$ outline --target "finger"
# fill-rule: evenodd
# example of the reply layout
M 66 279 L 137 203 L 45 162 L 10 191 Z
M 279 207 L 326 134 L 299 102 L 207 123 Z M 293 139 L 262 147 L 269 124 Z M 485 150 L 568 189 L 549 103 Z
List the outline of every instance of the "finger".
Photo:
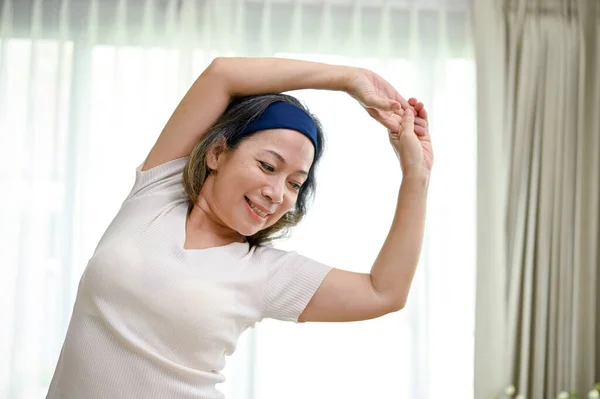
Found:
M 398 114 L 393 114 L 392 117 L 395 128 L 393 129 L 395 133 L 397 133 L 401 130 L 402 118 L 403 120 L 402 116 L 396 115 Z
M 415 125 L 423 126 L 424 127 L 428 127 L 428 123 L 427 120 L 422 118 L 423 117 L 417 116 L 419 117 L 415 118 Z
M 426 136 L 428 132 L 427 129 L 421 126 L 415 125 L 414 132 L 419 136 Z
M 382 99 L 382 106 L 380 109 L 384 111 L 391 111 L 393 112 L 402 109 L 402 104 L 394 100 L 387 99 L 383 98 L 385 99 Z
M 402 134 L 414 134 L 415 124 L 414 126 L 415 119 L 412 110 L 408 109 L 407 109 L 403 118 L 402 119 Z
M 398 122 L 391 118 L 385 118 L 383 119 L 379 119 L 378 122 L 379 122 L 387 129 L 392 132 L 398 132 L 399 130 L 399 126 Z
M 407 107 L 412 110 L 415 115 L 417 114 L 416 109 L 415 111 L 415 106 L 418 102 L 417 98 L 411 97 L 408 102 L 410 106 L 411 107 Z
M 424 108 L 424 104 L 422 102 L 418 102 L 414 107 L 416 111 L 419 111 Z
M 419 110 L 418 117 L 419 117 L 426 120 L 428 118 L 428 114 L 425 108 L 423 106 L 423 108 Z
M 388 129 L 394 132 L 398 132 L 398 122 L 393 119 L 392 117 L 385 115 L 385 113 L 373 108 L 367 109 L 368 114 Z
M 365 102 L 368 107 L 377 109 L 381 111 L 393 111 L 401 109 L 401 105 L 398 101 L 385 98 L 380 96 L 374 95 L 369 100 Z
M 408 102 L 408 101 L 401 96 L 402 95 L 396 94 L 396 101 L 400 103 L 401 105 L 401 109 L 409 108 L 410 106 Z

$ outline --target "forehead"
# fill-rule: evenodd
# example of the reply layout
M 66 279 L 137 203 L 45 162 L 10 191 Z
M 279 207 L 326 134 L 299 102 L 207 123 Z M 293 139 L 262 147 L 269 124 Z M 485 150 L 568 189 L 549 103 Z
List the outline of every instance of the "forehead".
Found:
M 314 148 L 312 143 L 309 138 L 294 130 L 286 129 L 270 129 L 256 133 L 243 142 L 250 149 L 255 151 L 266 150 L 270 150 L 275 151 L 285 158 L 288 163 L 298 167 L 308 169 L 312 163 L 314 156 Z

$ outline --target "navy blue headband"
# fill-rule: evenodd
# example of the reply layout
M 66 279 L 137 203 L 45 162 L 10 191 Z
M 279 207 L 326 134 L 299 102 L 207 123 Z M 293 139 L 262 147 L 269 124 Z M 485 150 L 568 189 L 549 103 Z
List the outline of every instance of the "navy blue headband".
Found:
M 318 150 L 317 127 L 311 117 L 303 110 L 293 105 L 279 101 L 271 104 L 268 107 L 262 114 L 248 125 L 244 131 L 244 134 L 249 134 L 261 130 L 281 128 L 295 130 L 301 133 L 311 140 L 316 152 Z

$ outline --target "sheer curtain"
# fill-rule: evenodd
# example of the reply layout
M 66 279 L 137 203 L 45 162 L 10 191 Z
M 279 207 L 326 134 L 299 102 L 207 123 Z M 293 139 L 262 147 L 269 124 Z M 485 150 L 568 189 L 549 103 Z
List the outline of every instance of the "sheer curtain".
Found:
M 417 97 L 428 105 L 437 159 L 431 186 L 424 255 L 406 309 L 373 321 L 341 324 L 296 324 L 266 321 L 242 336 L 237 352 L 229 359 L 225 372 L 228 381 L 220 387 L 228 398 L 380 397 L 472 398 L 475 237 L 475 72 L 466 1 L 335 1 L 51 0 L 3 0 L 0 17 L 0 219 L 0 398 L 44 398 L 66 331 L 79 278 L 100 237 L 133 183 L 134 169 L 146 155 L 185 90 L 215 56 L 277 56 L 362 66 L 375 70 L 393 83 L 403 95 Z M 318 175 L 319 189 L 309 216 L 288 240 L 277 244 L 343 269 L 368 272 L 390 225 L 401 172 L 385 133 L 349 95 L 307 90 L 295 92 L 322 120 L 329 144 Z

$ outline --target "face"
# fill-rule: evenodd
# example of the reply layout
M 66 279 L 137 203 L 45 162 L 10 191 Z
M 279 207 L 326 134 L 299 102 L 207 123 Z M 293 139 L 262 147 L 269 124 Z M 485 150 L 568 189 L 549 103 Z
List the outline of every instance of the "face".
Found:
M 289 129 L 271 129 L 257 133 L 242 141 L 235 151 L 211 152 L 208 156 L 208 165 L 213 171 L 208 177 L 199 195 L 199 206 L 222 224 L 244 236 L 250 236 L 276 223 L 283 215 L 294 207 L 300 188 L 307 178 L 307 174 L 314 158 L 314 148 L 310 140 L 302 134 Z

